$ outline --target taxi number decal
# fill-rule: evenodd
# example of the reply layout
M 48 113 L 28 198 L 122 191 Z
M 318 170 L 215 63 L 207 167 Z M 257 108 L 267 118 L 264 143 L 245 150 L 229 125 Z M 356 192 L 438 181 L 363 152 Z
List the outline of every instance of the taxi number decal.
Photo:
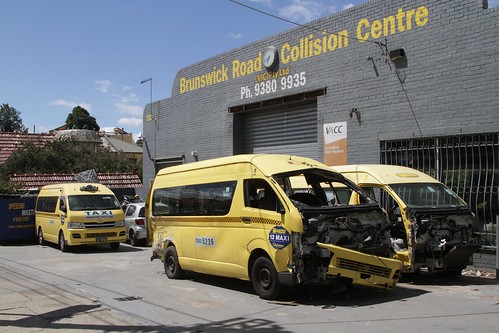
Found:
M 270 231 L 269 236 L 269 241 L 274 248 L 277 249 L 282 249 L 289 245 L 291 241 L 291 236 L 289 232 L 284 228 L 281 226 L 276 226 Z
M 205 246 L 214 247 L 215 245 L 215 239 L 212 237 L 195 237 L 195 245 L 198 246 Z

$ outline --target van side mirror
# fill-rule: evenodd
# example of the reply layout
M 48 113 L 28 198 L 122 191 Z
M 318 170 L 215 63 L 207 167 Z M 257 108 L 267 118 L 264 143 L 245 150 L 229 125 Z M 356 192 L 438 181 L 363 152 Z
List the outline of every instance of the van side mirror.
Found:
M 67 212 L 66 206 L 65 205 L 61 205 L 60 208 L 61 211 L 65 213 Z

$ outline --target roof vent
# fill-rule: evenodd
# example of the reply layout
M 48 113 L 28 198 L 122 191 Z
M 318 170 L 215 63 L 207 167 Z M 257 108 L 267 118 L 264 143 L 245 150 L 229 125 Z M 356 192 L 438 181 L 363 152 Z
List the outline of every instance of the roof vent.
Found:
M 83 191 L 94 192 L 98 190 L 98 187 L 90 184 L 80 187 L 80 190 Z

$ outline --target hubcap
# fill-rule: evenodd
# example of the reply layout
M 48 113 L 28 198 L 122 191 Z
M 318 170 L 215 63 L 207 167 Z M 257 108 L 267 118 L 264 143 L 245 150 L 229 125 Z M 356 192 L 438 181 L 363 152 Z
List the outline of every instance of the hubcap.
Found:
M 267 268 L 263 268 L 265 269 L 261 269 L 259 273 L 259 281 L 261 286 L 266 290 L 270 288 L 272 284 L 272 276 L 270 270 Z
M 167 267 L 169 271 L 173 273 L 175 269 L 175 262 L 172 257 L 168 257 L 167 260 Z

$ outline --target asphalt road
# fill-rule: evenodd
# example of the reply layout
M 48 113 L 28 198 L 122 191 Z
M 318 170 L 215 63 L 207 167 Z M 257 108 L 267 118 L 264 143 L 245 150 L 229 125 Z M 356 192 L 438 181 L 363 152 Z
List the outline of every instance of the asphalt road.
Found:
M 191 273 L 185 280 L 169 280 L 164 273 L 160 260 L 150 261 L 151 249 L 146 247 L 134 248 L 123 243 L 118 251 L 112 251 L 108 246 L 75 248 L 69 253 L 62 253 L 55 246 L 21 245 L 7 244 L 0 247 L 0 324 L 2 332 L 111 332 L 371 332 L 496 332 L 499 326 L 499 284 L 497 280 L 468 276 L 453 277 L 445 276 L 428 276 L 406 279 L 389 292 L 374 290 L 306 287 L 289 290 L 281 301 L 264 301 L 255 295 L 249 282 Z

